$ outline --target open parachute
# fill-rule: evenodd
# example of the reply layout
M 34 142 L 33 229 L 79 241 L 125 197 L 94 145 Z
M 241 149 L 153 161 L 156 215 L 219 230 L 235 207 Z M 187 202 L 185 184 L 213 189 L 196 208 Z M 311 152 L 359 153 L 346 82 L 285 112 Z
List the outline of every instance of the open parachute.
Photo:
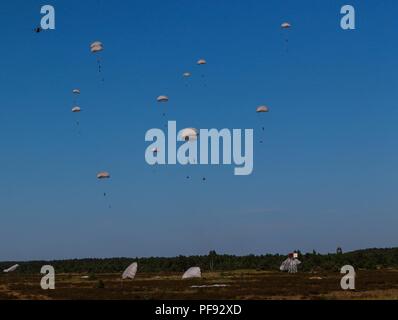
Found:
M 265 106 L 259 106 L 258 108 L 257 106 L 256 112 L 259 113 L 266 113 L 270 111 L 269 107 Z
M 93 53 L 95 53 L 103 51 L 104 49 L 103 43 L 99 41 L 97 41 L 93 42 L 90 46 L 90 51 Z
M 169 97 L 164 95 L 162 95 L 157 98 L 157 102 L 161 103 L 165 103 L 169 101 Z
M 199 132 L 197 129 L 193 128 L 187 128 L 182 130 L 181 129 L 179 136 L 180 134 L 180 138 L 185 141 L 193 141 L 197 140 L 198 136 L 199 136 Z
M 97 179 L 101 180 L 106 179 L 110 179 L 111 175 L 110 177 L 110 173 L 103 171 L 105 172 L 99 172 L 97 175 Z

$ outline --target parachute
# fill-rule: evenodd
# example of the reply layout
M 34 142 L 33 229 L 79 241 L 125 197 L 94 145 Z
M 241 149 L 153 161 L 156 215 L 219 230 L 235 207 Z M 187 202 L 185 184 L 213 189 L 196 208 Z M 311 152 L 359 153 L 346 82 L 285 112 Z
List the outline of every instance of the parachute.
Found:
M 184 74 L 183 72 L 183 77 L 185 80 L 185 87 L 188 87 L 188 80 L 191 76 L 192 74 L 189 72 L 185 72 Z
M 90 49 L 92 53 L 95 53 L 103 51 L 104 49 L 102 42 L 98 41 L 93 42 L 90 46 Z
M 103 46 L 102 42 L 98 41 L 94 41 L 90 46 L 90 50 L 93 54 L 97 54 L 97 59 L 98 71 L 101 75 L 102 69 L 101 61 L 99 53 L 103 51 L 104 50 L 104 46 Z M 102 78 L 102 81 L 104 81 L 104 78 Z
M 76 104 L 78 103 L 77 98 L 80 94 L 81 93 L 80 89 L 76 89 L 78 88 L 74 89 L 73 88 L 72 92 L 74 96 L 73 103 L 74 106 L 71 111 L 73 112 L 71 113 L 79 113 L 81 112 L 81 108 Z M 79 130 L 80 123 L 79 118 L 80 117 L 76 116 L 76 122 L 78 134 L 80 137 L 80 128 Z
M 165 103 L 169 101 L 169 98 L 166 96 L 162 95 L 158 97 L 157 100 L 159 103 Z
M 197 65 L 202 66 L 206 65 L 207 63 L 207 61 L 203 59 L 201 59 L 197 61 Z M 205 74 L 203 72 L 201 76 L 203 80 L 203 86 L 206 87 L 207 87 Z
M 294 254 L 289 254 L 289 255 L 288 259 L 285 260 L 280 267 L 280 271 L 291 273 L 291 274 L 299 272 L 298 271 L 298 265 L 302 264 L 300 263 L 302 262 L 298 260 Z
M 259 106 L 256 110 L 257 113 L 265 113 L 269 112 L 269 108 L 266 106 Z
M 111 176 L 110 175 L 108 172 L 99 172 L 97 175 L 97 179 L 101 180 L 104 179 L 110 179 Z
M 180 136 L 182 140 L 189 141 L 193 141 L 197 140 L 198 136 L 199 136 L 199 132 L 197 129 L 193 128 L 187 128 L 180 131 Z
M 97 175 L 97 179 L 100 180 L 107 180 L 111 178 L 111 177 L 110 173 L 109 173 L 105 171 L 103 172 L 99 172 Z M 107 197 L 107 193 L 105 190 L 103 193 L 104 198 L 105 197 Z M 109 205 L 108 205 L 110 209 L 112 207 L 110 203 Z
M 182 277 L 183 280 L 187 279 L 200 278 L 202 277 L 201 270 L 199 267 L 192 267 L 186 271 Z
M 259 114 L 264 113 L 268 113 L 270 110 L 268 106 L 263 105 L 258 107 L 257 106 L 256 112 Z M 265 131 L 265 127 L 266 126 L 262 125 L 262 131 Z M 260 143 L 263 143 L 264 137 L 262 137 L 260 141 Z
M 289 30 L 292 26 L 289 22 L 285 22 L 281 24 L 282 31 L 283 30 Z M 286 49 L 286 52 L 289 52 L 288 43 L 289 43 L 289 39 L 288 39 L 286 34 L 285 33 L 284 37 Z
M 122 277 L 123 280 L 128 279 L 134 279 L 136 275 L 138 269 L 138 265 L 137 263 L 133 263 L 123 272 Z
M 281 24 L 281 28 L 284 29 L 290 29 L 292 26 L 289 22 L 285 22 Z
M 15 265 L 7 269 L 3 270 L 4 273 L 10 273 L 16 271 L 19 266 L 18 264 Z

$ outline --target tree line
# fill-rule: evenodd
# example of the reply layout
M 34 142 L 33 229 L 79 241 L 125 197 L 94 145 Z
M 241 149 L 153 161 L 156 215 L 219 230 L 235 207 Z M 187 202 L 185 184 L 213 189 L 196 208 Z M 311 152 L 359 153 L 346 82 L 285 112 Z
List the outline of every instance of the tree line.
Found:
M 233 255 L 219 254 L 215 251 L 211 251 L 208 255 L 198 256 L 181 256 L 169 258 L 156 257 L 146 258 L 120 258 L 98 259 L 83 259 L 48 261 L 41 261 L 19 262 L 14 261 L 4 262 L 0 262 L 0 271 L 9 267 L 14 264 L 19 264 L 18 273 L 25 274 L 38 274 L 43 265 L 52 265 L 55 269 L 57 273 L 85 273 L 90 274 L 113 273 L 120 273 L 133 262 L 138 262 L 140 272 L 156 273 L 165 272 L 182 272 L 190 267 L 195 266 L 200 267 L 204 272 L 211 271 L 254 270 L 274 271 L 279 269 L 281 263 L 288 257 L 285 255 L 275 254 L 257 255 L 237 256 Z M 347 265 L 351 265 L 357 269 L 366 269 L 370 270 L 390 268 L 398 268 L 398 248 L 382 249 L 369 249 L 343 253 L 339 247 L 334 254 L 320 254 L 314 251 L 309 253 L 301 253 L 298 249 L 297 252 L 302 263 L 299 269 L 302 272 L 325 271 L 339 271 L 342 266 Z

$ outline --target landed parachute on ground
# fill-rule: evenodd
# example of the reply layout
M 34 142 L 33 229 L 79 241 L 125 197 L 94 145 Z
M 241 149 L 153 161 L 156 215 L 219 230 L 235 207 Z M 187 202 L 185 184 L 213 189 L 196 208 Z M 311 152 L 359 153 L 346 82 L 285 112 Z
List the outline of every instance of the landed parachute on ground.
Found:
M 134 279 L 136 275 L 138 269 L 138 265 L 137 263 L 133 263 L 123 272 L 122 277 L 123 280 L 128 279 Z
M 4 273 L 10 273 L 16 271 L 19 267 L 19 265 L 17 264 L 7 269 L 3 270 Z
M 199 136 L 199 132 L 197 129 L 193 128 L 187 128 L 182 130 L 181 129 L 179 136 L 180 134 L 180 138 L 185 141 L 193 141 L 197 140 L 198 136 Z
M 199 267 L 192 267 L 186 271 L 182 277 L 183 280 L 186 279 L 200 278 L 202 277 L 201 270 Z
M 299 272 L 298 271 L 298 265 L 302 264 L 300 263 L 302 262 L 297 259 L 295 254 L 289 254 L 289 255 L 288 259 L 285 260 L 280 267 L 280 271 L 291 273 L 291 274 Z

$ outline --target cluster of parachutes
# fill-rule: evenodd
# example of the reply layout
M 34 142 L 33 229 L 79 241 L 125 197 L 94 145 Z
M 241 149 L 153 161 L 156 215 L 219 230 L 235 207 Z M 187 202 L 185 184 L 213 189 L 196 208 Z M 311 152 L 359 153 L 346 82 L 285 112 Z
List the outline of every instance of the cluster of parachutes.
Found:
M 98 73 L 101 74 L 102 70 L 101 58 L 100 54 L 104 49 L 104 44 L 100 41 L 96 41 L 90 44 L 90 49 L 91 53 L 97 56 Z M 197 140 L 199 135 L 199 131 L 194 128 L 187 128 L 182 130 L 180 134 L 182 139 L 187 142 Z M 80 128 L 79 130 L 80 123 L 78 115 L 82 110 L 77 103 L 77 98 L 81 93 L 80 89 L 74 89 L 72 92 L 75 97 L 73 106 L 72 113 L 76 114 L 76 125 L 79 131 L 78 132 L 80 136 Z M 269 112 L 270 108 L 265 105 L 261 105 L 256 108 L 256 113 L 261 115 Z M 110 179 L 111 175 L 107 172 L 100 172 L 96 175 L 98 180 L 103 180 Z M 157 97 L 157 102 L 161 104 L 167 104 L 169 101 L 169 97 L 166 95 L 161 95 Z M 281 24 L 282 30 L 289 30 L 292 26 L 289 22 L 285 22 Z M 198 66 L 203 66 L 207 64 L 207 61 L 204 59 L 200 59 L 196 62 Z M 189 79 L 192 75 L 192 73 L 188 71 L 183 73 L 183 79 Z M 156 155 L 162 151 L 156 148 L 151 151 Z M 263 124 L 261 127 L 261 131 L 265 132 L 265 127 Z M 166 107 L 163 112 L 163 117 L 166 117 Z M 264 139 L 262 136 L 260 143 L 263 143 Z M 190 175 L 187 175 L 186 179 L 190 179 Z M 288 39 L 286 37 L 286 43 L 288 43 Z M 206 181 L 206 178 L 203 178 L 203 181 Z M 104 196 L 106 196 L 106 192 L 104 192 Z M 104 79 L 102 76 L 102 82 Z

